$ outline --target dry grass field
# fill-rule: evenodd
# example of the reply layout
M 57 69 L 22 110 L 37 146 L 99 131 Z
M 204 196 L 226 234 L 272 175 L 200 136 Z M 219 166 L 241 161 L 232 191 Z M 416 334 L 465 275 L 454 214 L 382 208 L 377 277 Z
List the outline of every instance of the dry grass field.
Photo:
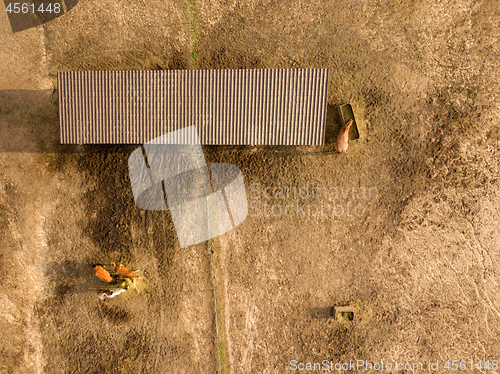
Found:
M 293 363 L 368 361 L 394 364 L 386 373 L 446 372 L 445 361 L 466 360 L 469 372 L 498 373 L 491 360 L 500 360 L 500 49 L 500 5 L 494 0 L 430 1 L 426 0 L 196 1 L 83 0 L 67 14 L 41 26 L 12 34 L 4 3 L 0 4 L 0 270 L 0 373 L 30 374 L 51 373 L 277 373 L 314 372 L 294 370 Z M 279 68 L 330 68 L 326 146 L 318 147 L 203 147 L 208 162 L 231 162 L 241 167 L 250 206 L 248 218 L 236 229 L 209 242 L 180 249 L 169 212 L 143 212 L 134 205 L 126 161 L 135 146 L 63 146 L 59 145 L 56 73 L 65 70 Z M 142 274 L 137 289 L 103 303 L 97 296 L 103 284 L 92 273 L 92 263 L 121 262 Z M 345 102 L 353 105 L 360 136 L 343 156 L 334 153 L 332 142 L 338 128 L 335 106 Z M 338 322 L 326 317 L 333 305 L 351 305 L 356 313 L 353 322 Z M 470 370 L 470 362 L 489 361 L 489 368 Z M 397 370 L 396 363 L 423 364 Z M 429 369 L 428 362 L 439 362 L 439 370 Z M 373 372 L 362 366 L 357 373 Z

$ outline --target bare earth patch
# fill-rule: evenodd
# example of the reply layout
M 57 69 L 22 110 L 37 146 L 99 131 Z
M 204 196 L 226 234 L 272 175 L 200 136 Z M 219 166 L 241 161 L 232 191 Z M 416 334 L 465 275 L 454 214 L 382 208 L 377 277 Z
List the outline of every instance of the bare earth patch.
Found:
M 498 39 L 499 8 L 495 1 L 316 1 L 301 2 L 237 1 L 99 2 L 83 0 L 69 13 L 42 26 L 12 34 L 2 2 L 0 12 L 0 120 L 0 269 L 3 278 L 0 287 L 0 373 L 213 373 L 221 370 L 227 373 L 292 373 L 290 361 L 307 362 L 363 360 L 406 363 L 454 360 L 496 360 L 500 359 L 499 236 L 500 183 L 498 161 L 500 154 Z M 180 250 L 169 212 L 144 212 L 134 206 L 126 162 L 134 146 L 59 146 L 56 72 L 63 70 L 325 67 L 330 69 L 327 144 L 323 147 L 204 147 L 208 162 L 232 162 L 242 169 L 250 206 L 249 218 L 233 231 L 207 243 Z M 139 270 L 142 277 L 138 289 L 102 303 L 97 296 L 104 284 L 92 275 L 92 264 L 114 261 Z M 335 105 L 348 102 L 352 103 L 360 135 L 345 155 L 334 154 L 332 142 L 336 126 Z M 344 195 L 269 196 L 263 192 L 266 187 L 300 188 L 308 185 L 351 192 Z M 355 312 L 354 322 L 337 322 L 327 316 L 333 305 L 351 305 Z M 376 188 L 377 194 L 363 199 L 359 189 Z M 336 211 L 325 215 L 326 204 Z M 208 253 L 213 249 L 213 268 Z

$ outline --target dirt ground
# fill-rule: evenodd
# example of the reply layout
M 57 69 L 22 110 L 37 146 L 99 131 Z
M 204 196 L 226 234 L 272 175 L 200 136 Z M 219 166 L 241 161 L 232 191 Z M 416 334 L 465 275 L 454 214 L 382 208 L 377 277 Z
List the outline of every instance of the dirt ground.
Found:
M 422 371 L 415 367 L 384 372 L 431 372 L 427 362 L 438 362 L 441 373 L 447 360 L 489 361 L 490 368 L 467 371 L 496 373 L 492 360 L 500 360 L 500 132 L 499 5 L 495 0 L 417 1 L 374 0 L 292 1 L 137 1 L 83 0 L 67 14 L 41 26 L 12 34 L 4 3 L 0 4 L 0 267 L 0 373 L 294 373 L 292 363 L 368 361 L 375 363 L 423 363 Z M 135 146 L 59 146 L 56 74 L 62 70 L 268 68 L 323 67 L 330 68 L 326 146 L 318 147 L 203 147 L 208 162 L 232 162 L 242 169 L 250 207 L 248 219 L 233 231 L 208 242 L 180 250 L 169 212 L 143 212 L 134 205 L 126 163 Z M 93 276 L 91 264 L 115 262 L 139 269 L 142 276 L 137 289 L 104 303 L 97 296 L 102 284 Z M 332 142 L 338 127 L 335 105 L 352 103 L 360 136 L 343 156 L 333 152 Z M 354 322 L 338 322 L 328 317 L 333 305 L 351 305 L 355 310 Z M 357 372 L 371 372 L 362 366 Z

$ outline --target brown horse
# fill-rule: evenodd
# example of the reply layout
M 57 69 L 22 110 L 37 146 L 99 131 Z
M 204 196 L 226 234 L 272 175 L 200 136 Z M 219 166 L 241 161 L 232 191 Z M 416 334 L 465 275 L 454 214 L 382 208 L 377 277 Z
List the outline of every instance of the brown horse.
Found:
M 114 282 L 115 279 L 110 275 L 108 271 L 104 269 L 101 265 L 95 265 L 93 269 L 94 275 L 95 275 L 102 280 L 108 283 L 110 283 Z
M 113 266 L 114 266 L 115 272 L 120 275 L 126 277 L 132 278 L 137 280 L 138 278 L 139 280 L 139 276 L 135 274 L 135 271 L 131 271 L 122 265 L 121 264 L 117 265 L 113 263 L 110 264 Z

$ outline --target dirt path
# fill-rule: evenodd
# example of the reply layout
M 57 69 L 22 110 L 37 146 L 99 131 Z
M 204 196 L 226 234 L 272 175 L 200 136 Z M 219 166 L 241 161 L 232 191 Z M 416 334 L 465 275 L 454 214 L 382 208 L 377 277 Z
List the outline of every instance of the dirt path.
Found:
M 432 360 L 491 360 L 499 357 L 499 205 L 500 107 L 497 39 L 500 15 L 495 1 L 419 1 L 406 4 L 393 1 L 227 2 L 201 1 L 102 2 L 83 1 L 68 14 L 40 27 L 13 34 L 9 31 L 4 4 L 0 4 L 0 173 L 1 270 L 4 277 L 0 290 L 2 331 L 0 371 L 30 373 L 126 373 L 130 372 L 191 373 L 217 372 L 220 359 L 226 373 L 282 373 L 290 370 L 290 361 L 347 360 L 352 359 L 412 362 Z M 325 67 L 330 68 L 328 138 L 334 136 L 335 104 L 352 103 L 361 137 L 343 157 L 333 153 L 331 144 L 321 148 L 271 148 L 205 147 L 208 162 L 233 162 L 242 169 L 252 213 L 240 227 L 214 241 L 214 265 L 218 307 L 215 311 L 209 259 L 205 245 L 179 250 L 170 216 L 162 212 L 143 213 L 134 206 L 127 174 L 127 158 L 133 147 L 63 147 L 58 144 L 57 97 L 52 91 L 57 70 L 166 69 L 187 68 L 262 68 Z M 120 262 L 143 271 L 144 281 L 138 292 L 100 304 L 96 294 L 102 284 L 90 274 L 92 263 Z M 289 188 L 311 186 L 328 188 L 330 195 L 265 197 L 263 191 L 267 186 Z M 357 321 L 344 325 L 319 316 L 340 303 L 354 306 Z M 364 197 L 361 188 L 376 188 L 377 194 Z M 318 214 L 324 205 L 330 205 L 335 214 Z M 220 346 L 216 344 L 215 332 L 220 332 Z

